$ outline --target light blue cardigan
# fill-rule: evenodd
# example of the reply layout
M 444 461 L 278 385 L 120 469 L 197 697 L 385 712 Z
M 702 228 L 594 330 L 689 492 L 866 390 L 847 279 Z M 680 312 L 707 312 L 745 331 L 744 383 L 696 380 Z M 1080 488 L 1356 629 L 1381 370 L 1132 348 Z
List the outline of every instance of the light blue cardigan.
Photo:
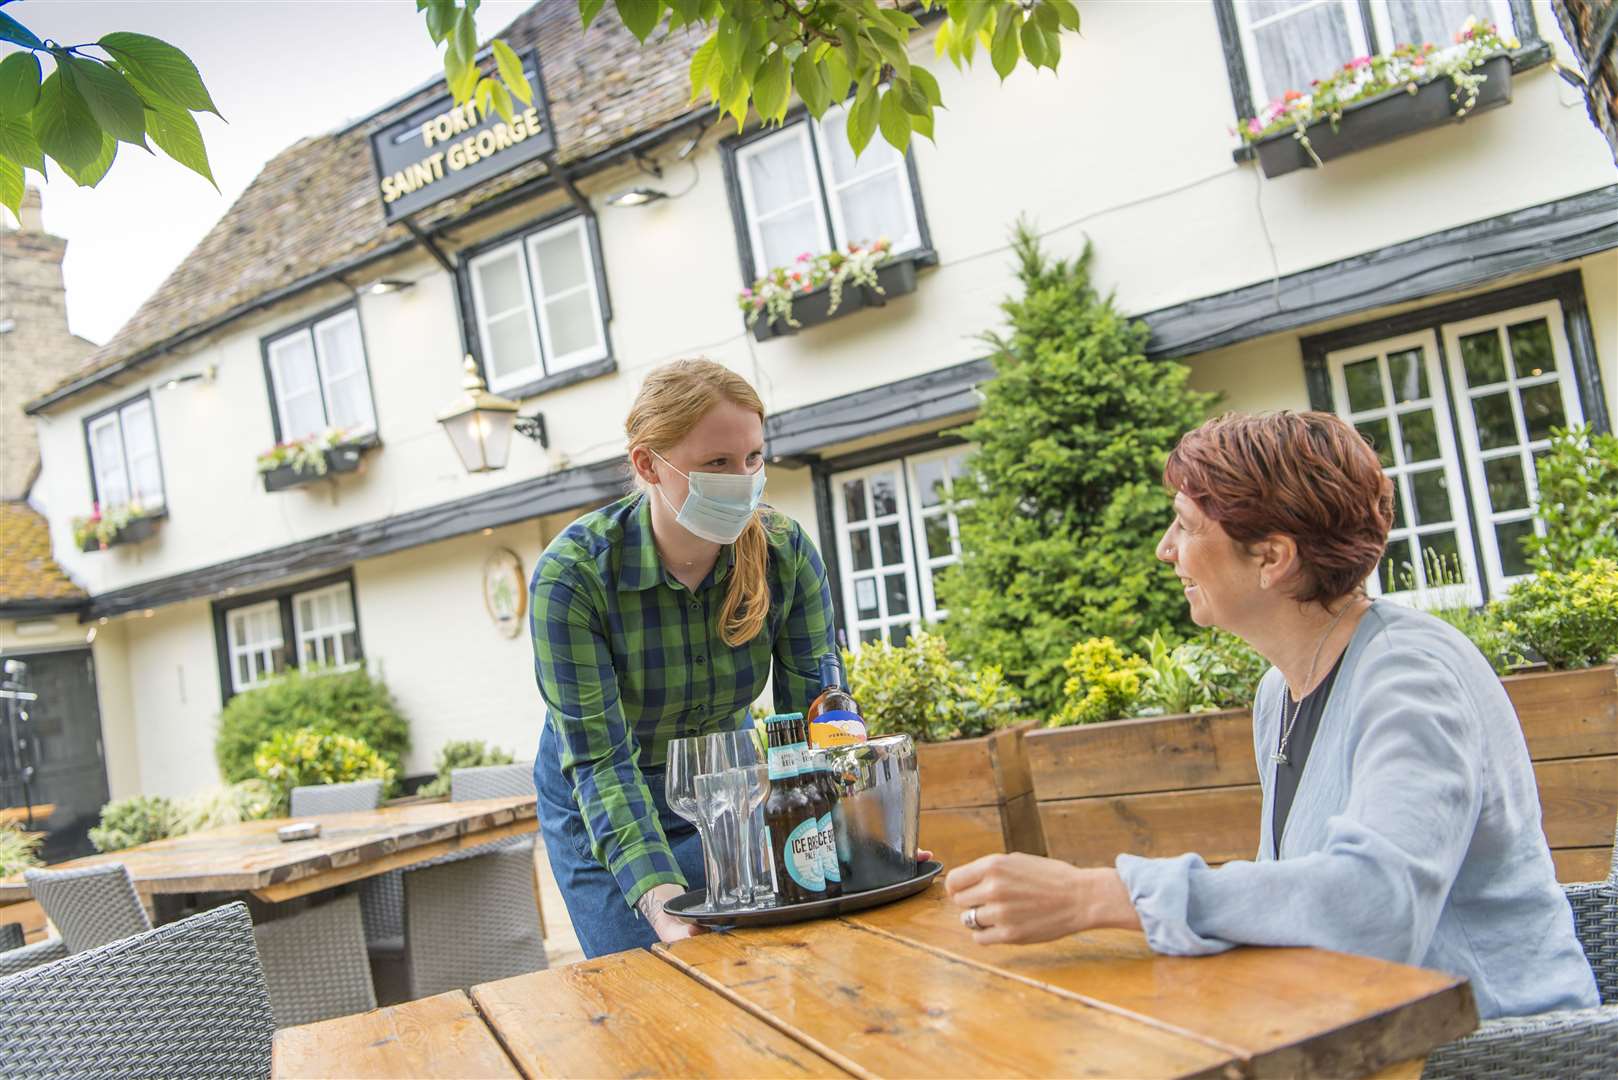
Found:
M 1255 749 L 1264 794 L 1258 859 L 1211 868 L 1195 853 L 1157 860 L 1121 854 L 1116 862 L 1154 951 L 1175 955 L 1215 954 L 1237 944 L 1317 947 L 1427 967 L 1470 979 L 1481 1017 L 1520 1016 L 1599 1004 L 1593 975 L 1575 936 L 1571 912 L 1557 881 L 1542 827 L 1536 783 L 1519 723 L 1503 688 L 1477 649 L 1461 633 L 1430 615 L 1380 600 L 1363 617 L 1343 658 L 1283 832 L 1279 862 L 1271 857 L 1274 781 L 1269 755 L 1277 741 L 1283 677 L 1272 668 L 1261 682 L 1255 701 Z

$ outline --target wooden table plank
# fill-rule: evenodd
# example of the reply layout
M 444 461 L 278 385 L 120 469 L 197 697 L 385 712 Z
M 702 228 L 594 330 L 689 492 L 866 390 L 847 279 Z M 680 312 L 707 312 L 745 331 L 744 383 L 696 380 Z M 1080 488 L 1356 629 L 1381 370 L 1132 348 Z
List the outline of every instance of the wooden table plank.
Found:
M 355 1015 L 276 1031 L 272 1054 L 272 1076 L 279 1078 L 375 1078 L 390 1077 L 473 1078 L 515 1078 L 521 1076 L 464 991 L 456 991 Z
M 831 1077 L 847 1075 L 829 1062 L 644 950 L 634 950 L 474 987 L 471 993 L 477 1006 L 525 1075 L 554 1077 L 656 1076 L 747 1077 Z
M 261 898 L 280 900 L 430 858 L 461 846 L 463 840 L 480 842 L 535 829 L 536 801 L 532 795 L 475 801 L 430 803 L 345 814 L 305 816 L 295 820 L 322 822 L 322 836 L 312 840 L 282 843 L 275 832 L 286 820 L 252 821 L 203 831 L 63 863 L 53 870 L 111 863 L 124 863 L 141 893 L 246 892 L 274 894 Z M 0 881 L 0 903 L 30 898 L 21 875 Z M 383 865 L 385 857 L 412 850 L 415 855 Z M 497 834 L 506 825 L 518 828 Z
M 1233 1062 L 1232 1055 L 1200 1042 L 848 924 L 822 921 L 777 928 L 704 935 L 656 948 L 656 953 L 855 1075 L 892 1077 L 973 1076 L 1156 1077 L 1221 1076 Z
M 1470 988 L 1464 981 L 1438 972 L 1320 950 L 1245 948 L 1210 957 L 1165 957 L 1152 953 L 1139 932 L 1095 931 L 1036 946 L 978 946 L 960 923 L 939 882 L 917 898 L 847 917 L 846 922 L 1137 1018 L 1153 1021 L 1212 1045 L 1226 1048 L 1252 1065 L 1255 1075 L 1363 1076 L 1405 1060 L 1423 1057 L 1433 1048 L 1474 1030 L 1477 1020 Z

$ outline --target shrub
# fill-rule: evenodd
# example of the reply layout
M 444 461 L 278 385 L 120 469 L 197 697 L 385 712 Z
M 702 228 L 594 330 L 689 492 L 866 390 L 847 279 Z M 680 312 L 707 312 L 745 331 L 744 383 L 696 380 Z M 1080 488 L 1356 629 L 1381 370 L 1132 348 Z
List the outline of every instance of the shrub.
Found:
M 1172 516 L 1170 495 L 1161 484 L 1164 461 L 1183 433 L 1201 423 L 1216 398 L 1189 389 L 1184 365 L 1146 357 L 1147 327 L 1119 312 L 1090 282 L 1090 249 L 1073 261 L 1049 259 L 1025 224 L 1018 227 L 1014 241 L 1022 293 L 1001 303 L 1010 329 L 985 336 L 998 375 L 979 387 L 984 399 L 977 420 L 958 432 L 977 444 L 966 483 L 957 492 L 962 557 L 935 581 L 940 605 L 951 612 L 940 631 L 969 664 L 996 662 L 1027 704 L 1046 716 L 1062 705 L 1063 667 L 1075 640 L 1094 636 L 1132 642 L 1157 630 L 1190 632 L 1191 622 L 1173 570 L 1154 557 L 1155 544 Z
M 410 744 L 408 724 L 399 711 L 384 682 L 359 669 L 343 672 L 290 672 L 261 687 L 235 695 L 222 711 L 215 753 L 223 779 L 231 783 L 256 777 L 254 756 L 260 744 L 278 732 L 309 728 L 322 732 L 347 734 L 370 745 L 396 773 Z
M 1498 676 L 1527 662 L 1516 639 L 1504 627 L 1496 604 L 1476 609 L 1463 600 L 1452 605 L 1440 605 L 1427 608 L 1428 613 L 1448 623 L 1467 637 L 1479 650 Z M 1439 556 L 1429 551 L 1424 552 L 1426 579 L 1430 588 L 1446 589 L 1467 584 L 1458 557 Z M 1412 567 L 1407 563 L 1397 576 L 1389 569 L 1388 591 L 1413 590 L 1418 586 Z
M 1110 637 L 1085 639 L 1074 646 L 1063 666 L 1068 676 L 1063 688 L 1064 699 L 1060 707 L 1047 722 L 1047 726 L 1054 727 L 1110 721 L 1132 715 L 1139 702 L 1147 666 L 1140 658 L 1125 654 Z
M 511 764 L 514 760 L 512 753 L 497 747 L 491 748 L 482 740 L 448 741 L 440 750 L 435 760 L 436 778 L 418 789 L 417 794 L 425 796 L 439 796 L 449 794 L 451 789 L 451 774 L 454 769 L 494 765 Z
M 1502 628 L 1512 639 L 1544 660 L 1550 668 L 1557 670 L 1587 667 L 1602 664 L 1618 654 L 1618 560 L 1598 557 L 1571 571 L 1541 571 L 1517 583 L 1497 606 Z
M 1132 716 L 1173 715 L 1250 706 L 1259 680 L 1268 663 L 1242 641 L 1229 634 L 1211 632 L 1171 647 L 1159 632 L 1145 642 L 1146 654 L 1138 699 Z
M 949 656 L 949 646 L 944 638 L 923 632 L 912 636 L 903 646 L 894 646 L 885 641 L 865 644 L 858 654 L 844 653 L 850 689 L 872 734 L 908 734 L 919 742 L 939 742 L 982 736 L 1015 721 L 1020 702 L 995 666 L 974 670 Z
M 380 754 L 360 739 L 310 728 L 303 728 L 292 731 L 278 731 L 258 747 L 254 757 L 255 769 L 273 791 L 279 811 L 286 812 L 293 787 L 348 782 L 367 779 L 382 779 L 385 785 L 393 782 L 395 771 Z
M 88 836 L 92 844 L 101 852 L 115 851 L 164 838 L 172 834 L 177 811 L 172 800 L 163 796 L 136 796 L 110 802 L 102 808 L 99 826 L 90 828 Z
M 276 816 L 279 809 L 275 790 L 262 779 L 254 778 L 231 785 L 213 788 L 175 802 L 171 836 Z
M 13 823 L 0 824 L 0 880 L 18 874 L 26 869 L 41 865 L 36 853 L 42 837 L 25 833 Z
M 1549 449 L 1537 463 L 1539 498 L 1536 513 L 1546 526 L 1546 536 L 1530 536 L 1523 541 L 1524 550 L 1535 570 L 1567 571 L 1593 558 L 1618 559 L 1618 435 L 1594 433 L 1589 424 L 1565 431 L 1555 430 Z

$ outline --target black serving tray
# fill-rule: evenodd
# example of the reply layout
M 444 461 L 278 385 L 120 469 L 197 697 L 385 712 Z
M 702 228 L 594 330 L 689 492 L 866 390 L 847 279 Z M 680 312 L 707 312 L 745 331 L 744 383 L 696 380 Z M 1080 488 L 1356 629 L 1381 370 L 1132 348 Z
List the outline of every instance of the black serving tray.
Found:
M 692 890 L 666 902 L 663 907 L 665 913 L 689 922 L 712 927 L 757 927 L 788 924 L 851 913 L 887 904 L 923 891 L 944 868 L 938 860 L 917 863 L 915 876 L 899 883 L 832 898 L 766 908 L 715 911 L 708 909 L 705 889 Z

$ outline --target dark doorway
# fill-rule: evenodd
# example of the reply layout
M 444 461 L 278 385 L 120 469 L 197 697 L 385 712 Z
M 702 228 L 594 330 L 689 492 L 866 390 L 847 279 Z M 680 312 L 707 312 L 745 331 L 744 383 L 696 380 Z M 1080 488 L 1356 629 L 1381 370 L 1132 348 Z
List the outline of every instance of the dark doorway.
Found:
M 92 853 L 86 831 L 97 822 L 100 809 L 109 799 L 93 658 L 89 648 L 7 655 L 3 662 L 3 686 L 9 692 L 0 703 L 0 807 L 55 805 L 48 819 L 35 815 L 31 826 L 25 817 L 23 828 L 46 833 L 40 856 L 48 864 Z

